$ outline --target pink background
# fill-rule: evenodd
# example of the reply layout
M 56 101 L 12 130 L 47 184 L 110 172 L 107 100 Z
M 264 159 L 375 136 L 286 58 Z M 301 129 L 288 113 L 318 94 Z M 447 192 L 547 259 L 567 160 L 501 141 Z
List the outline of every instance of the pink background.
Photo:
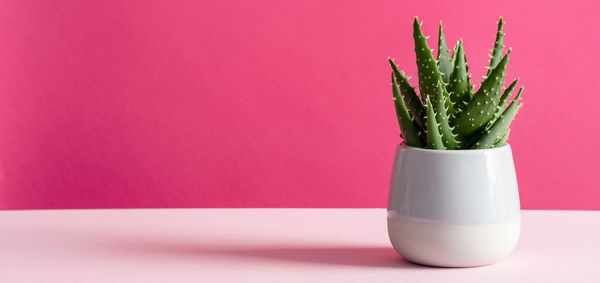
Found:
M 506 17 L 506 47 L 513 47 L 508 78 L 521 77 L 525 105 L 512 127 L 511 137 L 524 209 L 600 209 L 599 93 L 600 40 L 596 17 L 600 6 L 594 1 L 432 1 L 172 1 L 13 1 L 0 1 L 0 209 L 47 208 L 154 207 L 385 207 L 394 146 L 401 141 L 390 94 L 388 56 L 392 56 L 409 74 L 416 74 L 411 33 L 411 17 L 419 15 L 431 46 L 436 46 L 437 22 L 443 20 L 450 45 L 462 36 L 475 83 L 481 81 L 499 16 Z

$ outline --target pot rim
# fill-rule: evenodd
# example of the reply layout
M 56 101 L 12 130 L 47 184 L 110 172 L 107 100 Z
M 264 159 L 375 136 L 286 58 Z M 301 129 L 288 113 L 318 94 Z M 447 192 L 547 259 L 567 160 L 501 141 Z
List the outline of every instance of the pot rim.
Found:
M 443 150 L 439 150 L 423 148 L 410 146 L 405 143 L 407 142 L 403 142 L 399 144 L 398 143 L 398 147 L 403 147 L 407 149 L 435 154 L 465 154 L 470 153 L 489 152 L 500 151 L 506 148 L 510 149 L 511 148 L 509 142 L 504 145 L 500 147 L 483 149 L 461 149 Z

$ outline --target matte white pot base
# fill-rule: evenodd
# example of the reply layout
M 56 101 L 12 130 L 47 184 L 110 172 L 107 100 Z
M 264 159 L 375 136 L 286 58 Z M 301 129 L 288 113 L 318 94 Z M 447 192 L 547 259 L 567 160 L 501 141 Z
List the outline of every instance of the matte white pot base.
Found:
M 424 265 L 446 267 L 470 267 L 486 265 L 494 263 L 509 255 L 517 244 L 520 232 L 520 220 L 502 223 L 482 224 L 453 224 L 415 221 L 399 216 L 388 215 L 388 229 L 389 237 L 395 250 L 406 259 L 412 262 Z

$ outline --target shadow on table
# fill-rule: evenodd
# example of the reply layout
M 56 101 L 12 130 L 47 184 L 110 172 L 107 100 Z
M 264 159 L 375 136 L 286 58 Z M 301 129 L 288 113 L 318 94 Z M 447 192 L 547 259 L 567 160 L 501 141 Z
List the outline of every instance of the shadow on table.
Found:
M 310 245 L 304 244 L 285 244 L 281 243 L 269 245 L 263 244 L 240 244 L 233 243 L 229 245 L 215 244 L 205 241 L 197 241 L 186 239 L 154 239 L 150 237 L 129 237 L 88 234 L 84 236 L 79 231 L 73 232 L 71 239 L 63 230 L 60 239 L 71 243 L 78 242 L 79 245 L 97 248 L 103 251 L 120 255 L 150 257 L 163 257 L 193 259 L 204 259 L 209 258 L 239 260 L 253 259 L 274 262 L 292 262 L 313 265 L 317 264 L 345 266 L 391 268 L 398 269 L 430 269 L 428 267 L 411 263 L 398 255 L 391 246 L 371 246 L 367 245 L 345 246 Z
M 279 261 L 295 262 L 301 264 L 315 264 L 349 266 L 376 267 L 386 268 L 425 269 L 426 267 L 410 263 L 401 257 L 390 247 L 368 246 L 337 246 L 333 247 L 321 246 L 295 246 L 241 247 L 205 247 L 191 243 L 157 242 L 146 243 L 138 242 L 117 246 L 112 246 L 113 249 L 117 249 L 121 252 L 132 252 L 146 256 L 159 254 L 163 256 L 178 257 L 205 257 L 249 259 L 265 260 L 275 262 Z
M 392 248 L 384 247 L 279 247 L 275 248 L 233 249 L 215 249 L 199 251 L 215 255 L 219 255 L 254 258 L 278 261 L 291 261 L 301 263 L 352 266 L 375 267 L 404 268 L 426 268 L 411 263 L 398 256 Z

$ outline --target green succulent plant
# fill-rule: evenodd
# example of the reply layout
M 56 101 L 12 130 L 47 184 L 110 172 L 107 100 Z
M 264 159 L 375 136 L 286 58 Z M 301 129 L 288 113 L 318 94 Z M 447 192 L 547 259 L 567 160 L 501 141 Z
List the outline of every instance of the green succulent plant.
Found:
M 419 82 L 418 87 L 420 95 L 418 95 L 405 73 L 401 71 L 391 58 L 387 58 L 392 68 L 392 85 L 394 102 L 402 137 L 409 146 L 440 150 L 471 149 L 482 149 L 503 146 L 506 142 L 510 133 L 509 126 L 523 103 L 519 103 L 523 87 L 519 89 L 518 93 L 509 105 L 508 102 L 518 82 L 517 78 L 503 91 L 506 70 L 511 50 L 502 55 L 504 47 L 503 40 L 504 35 L 503 28 L 504 23 L 501 17 L 498 23 L 498 29 L 487 73 L 478 90 L 474 91 L 470 78 L 462 40 L 458 41 L 451 54 L 446 42 L 441 23 L 439 29 L 437 57 L 434 56 L 421 30 L 421 24 L 415 16 L 413 27 L 413 33 Z

